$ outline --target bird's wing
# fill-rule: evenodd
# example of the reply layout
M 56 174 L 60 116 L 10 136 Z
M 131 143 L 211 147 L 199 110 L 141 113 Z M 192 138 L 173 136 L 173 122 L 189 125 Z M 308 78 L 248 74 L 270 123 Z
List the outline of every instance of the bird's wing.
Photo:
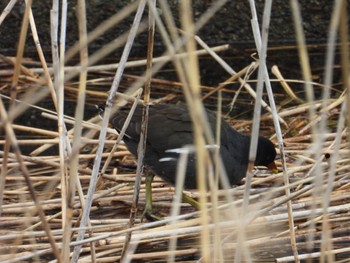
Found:
M 191 119 L 186 109 L 186 111 L 181 108 L 177 109 L 175 113 L 173 108 L 165 108 L 160 110 L 156 109 L 150 108 L 150 114 L 148 126 L 147 142 L 156 150 L 161 153 L 171 149 L 180 148 L 185 145 L 192 144 L 193 142 L 193 137 L 192 133 L 193 129 Z

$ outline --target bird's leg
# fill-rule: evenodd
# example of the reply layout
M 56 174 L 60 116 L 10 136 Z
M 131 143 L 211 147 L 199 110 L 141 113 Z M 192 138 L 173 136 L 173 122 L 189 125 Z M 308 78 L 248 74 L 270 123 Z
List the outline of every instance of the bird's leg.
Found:
M 183 192 L 182 195 L 182 200 L 187 203 L 189 204 L 197 210 L 200 210 L 200 206 L 199 202 L 194 199 L 187 194 Z
M 146 189 L 146 202 L 144 210 L 147 211 L 152 211 L 152 205 L 153 200 L 152 195 L 152 184 L 154 176 L 154 174 L 150 172 L 147 172 L 145 181 Z
M 142 221 L 144 217 L 151 221 L 156 221 L 161 220 L 161 217 L 156 216 L 153 212 L 153 207 L 152 188 L 152 184 L 154 176 L 154 175 L 151 171 L 147 171 L 146 174 L 145 184 L 146 190 L 146 201 L 143 213 L 142 212 L 141 221 Z M 194 199 L 187 194 L 186 193 L 182 193 L 182 200 L 187 203 L 194 207 L 196 210 L 200 210 L 200 207 L 199 202 Z
M 145 205 L 144 210 L 141 217 L 141 220 L 142 222 L 144 217 L 151 221 L 155 221 L 160 220 L 160 218 L 154 215 L 152 210 L 153 208 L 152 189 L 152 183 L 154 176 L 154 175 L 151 171 L 147 171 L 146 174 L 145 184 L 146 186 L 146 201 Z
M 145 180 L 146 194 L 146 201 L 143 213 L 142 212 L 141 221 L 142 221 L 144 217 L 151 221 L 157 221 L 162 219 L 154 214 L 153 213 L 153 202 L 152 189 L 152 185 L 153 179 L 155 175 L 152 171 L 147 170 L 145 174 L 146 176 Z M 194 199 L 187 194 L 186 193 L 182 193 L 182 200 L 187 203 L 194 207 L 196 210 L 200 210 L 200 206 L 199 202 Z

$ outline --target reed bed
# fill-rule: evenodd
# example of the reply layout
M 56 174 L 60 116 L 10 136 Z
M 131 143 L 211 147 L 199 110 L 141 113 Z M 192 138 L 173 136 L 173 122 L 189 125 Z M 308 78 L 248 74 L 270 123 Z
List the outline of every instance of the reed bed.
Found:
M 349 61 L 347 32 L 342 18 L 346 16 L 345 2 L 339 1 L 334 6 L 332 28 L 340 27 L 343 85 L 341 89 L 333 88 L 331 75 L 336 38 L 330 32 L 325 70 L 325 83 L 312 82 L 306 46 L 301 31 L 298 5 L 292 5 L 304 79 L 286 80 L 276 64 L 271 71 L 266 66 L 267 33 L 272 1 L 266 1 L 261 35 L 254 11 L 254 0 L 250 2 L 260 61 L 254 61 L 246 67 L 235 71 L 220 56 L 220 52 L 227 49 L 227 45 L 209 48 L 195 33 L 226 1 L 217 1 L 196 23 L 192 22 L 190 1 L 180 3 L 182 30 L 177 31 L 169 8 L 165 0 L 159 3 L 164 15 L 161 19 L 153 1 L 135 1 L 93 33 L 86 33 L 85 1 L 79 0 L 77 10 L 80 29 L 79 43 L 67 52 L 63 45 L 52 46 L 53 61 L 49 68 L 41 48 L 37 45 L 40 61 L 26 61 L 22 56 L 25 45 L 20 40 L 16 59 L 1 56 L 1 116 L 0 161 L 1 165 L 0 198 L 0 262 L 166 262 L 347 262 L 350 257 L 350 170 L 348 122 Z M 187 102 L 192 113 L 197 117 L 203 104 L 214 109 L 222 104 L 224 118 L 241 133 L 270 136 L 278 150 L 277 165 L 280 173 L 273 174 L 260 168 L 248 171 L 248 176 L 239 187 L 208 191 L 202 187 L 197 191 L 184 190 L 186 194 L 198 200 L 201 205 L 200 212 L 181 200 L 175 187 L 156 177 L 152 185 L 154 210 L 163 219 L 153 222 L 140 218 L 145 204 L 145 182 L 140 165 L 130 154 L 123 143 L 115 144 L 119 135 L 107 125 L 109 116 L 114 110 L 109 103 L 131 97 L 144 102 L 163 103 Z M 134 23 L 129 33 L 89 57 L 86 48 L 90 42 L 130 13 L 136 14 Z M 228 72 L 227 81 L 213 86 L 203 86 L 199 84 L 198 62 L 203 55 L 214 60 Z M 145 29 L 149 33 L 147 59 L 127 63 L 134 36 Z M 167 62 L 173 62 L 179 77 L 178 82 L 156 78 L 154 74 Z M 163 56 L 154 58 L 152 54 L 152 30 L 159 30 L 168 51 Z M 94 65 L 117 46 L 126 46 L 119 64 Z M 21 37 L 23 42 L 29 26 L 35 40 L 36 26 L 30 7 L 32 1 L 27 1 Z M 52 22 L 53 40 L 59 36 L 64 43 L 64 32 L 56 33 L 58 5 L 53 5 Z M 107 102 L 105 115 L 102 121 L 93 110 L 94 104 Z M 136 68 L 140 66 L 147 68 L 143 75 L 122 74 L 125 67 Z M 231 109 L 238 104 L 246 105 L 253 102 L 244 118 Z M 36 118 L 31 125 L 25 125 L 17 119 L 35 110 Z M 64 61 L 77 53 L 81 56 L 79 65 L 66 67 Z M 195 123 L 197 137 L 203 137 L 205 126 L 201 116 Z M 304 84 L 306 97 L 302 97 L 292 89 L 295 83 Z M 318 89 L 323 89 L 323 97 L 317 101 L 312 93 Z M 140 20 L 145 7 L 149 12 L 148 23 Z M 273 91 L 270 84 L 276 82 L 282 85 L 278 92 Z M 63 102 L 73 102 L 71 115 Z M 200 152 L 202 140 L 197 140 L 196 144 Z M 61 10 L 63 19 L 66 15 L 64 5 Z M 206 137 L 205 141 L 209 142 L 215 139 Z M 60 29 L 65 26 L 62 18 Z M 143 96 L 141 87 L 146 87 Z

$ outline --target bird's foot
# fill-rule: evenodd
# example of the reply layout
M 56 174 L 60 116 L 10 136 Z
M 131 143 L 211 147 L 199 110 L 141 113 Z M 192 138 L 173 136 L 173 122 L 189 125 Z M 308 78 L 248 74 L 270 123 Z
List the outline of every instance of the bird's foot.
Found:
M 200 210 L 200 205 L 198 201 L 188 195 L 189 194 L 183 193 L 182 196 L 182 200 L 187 203 L 189 204 L 197 210 Z
M 162 218 L 154 214 L 155 213 L 151 210 L 153 209 L 146 209 L 146 206 L 142 214 L 141 218 L 141 222 L 143 222 L 144 217 L 145 218 L 149 221 L 153 222 L 156 221 L 160 221 Z

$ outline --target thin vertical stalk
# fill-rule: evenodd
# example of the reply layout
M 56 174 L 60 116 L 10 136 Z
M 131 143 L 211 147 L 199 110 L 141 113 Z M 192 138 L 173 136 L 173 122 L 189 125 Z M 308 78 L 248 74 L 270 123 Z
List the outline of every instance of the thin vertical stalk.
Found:
M 85 227 L 89 218 L 89 215 L 93 198 L 93 194 L 95 191 L 98 174 L 101 162 L 104 143 L 110 116 L 114 99 L 119 86 L 124 69 L 133 43 L 140 24 L 141 18 L 146 4 L 146 0 L 141 0 L 138 7 L 128 39 L 123 51 L 119 66 L 116 72 L 109 94 L 108 98 L 106 102 L 106 107 L 104 113 L 101 130 L 99 138 L 100 143 L 97 150 L 90 182 L 87 195 L 85 202 L 82 218 L 80 224 L 80 229 L 78 233 L 76 241 L 81 241 L 84 237 L 85 231 Z M 72 259 L 72 263 L 76 263 L 78 261 L 81 249 L 81 245 L 74 247 Z
M 183 148 L 180 154 L 177 165 L 176 178 L 176 182 L 177 184 L 175 190 L 175 196 L 172 205 L 170 216 L 171 222 L 169 222 L 169 225 L 173 225 L 176 224 L 177 220 L 177 216 L 179 215 L 182 197 L 182 192 L 185 179 L 186 170 L 187 168 L 188 156 L 191 150 L 187 149 L 188 148 Z M 173 234 L 170 238 L 168 247 L 168 251 L 176 251 L 177 236 Z M 167 262 L 175 262 L 175 256 L 172 252 L 167 258 Z
M 349 30 L 348 21 L 349 17 L 348 10 L 348 6 L 347 1 L 342 1 L 340 28 L 341 52 L 341 59 L 342 77 L 344 88 L 347 92 L 346 91 L 347 103 L 347 112 L 349 113 L 350 111 L 350 102 L 349 104 L 350 98 L 350 59 L 349 44 L 348 46 L 349 40 Z M 349 127 L 350 121 L 350 114 L 347 114 L 346 117 L 346 122 Z M 348 143 L 350 140 L 350 132 L 348 135 Z
M 16 99 L 17 90 L 17 86 L 19 75 L 20 73 L 24 50 L 28 28 L 29 20 L 29 16 L 32 4 L 32 0 L 27 0 L 26 3 L 26 7 L 23 18 L 21 28 L 19 41 L 17 49 L 16 59 L 15 63 L 14 72 L 11 85 L 11 98 L 12 100 Z
M 10 147 L 11 146 L 10 141 L 7 135 L 5 135 L 5 140 L 6 140 L 3 151 L 4 153 L 2 158 L 3 158 L 0 176 L 0 216 L 1 218 L 2 211 L 2 207 L 4 198 L 4 194 L 6 181 L 6 177 L 8 173 L 8 159 L 9 155 Z
M 218 147 L 214 150 L 213 158 L 214 162 L 213 167 L 214 165 L 214 182 L 211 191 L 212 213 L 214 225 L 213 250 L 213 254 L 212 258 L 216 261 L 223 262 L 224 258 L 222 246 L 222 232 L 219 226 L 220 220 L 219 206 L 218 189 L 220 180 L 219 179 L 220 173 L 220 169 L 222 169 L 220 161 L 220 147 Z M 221 146 L 221 136 L 222 114 L 222 92 L 223 91 L 219 90 L 217 95 L 217 99 L 216 128 L 216 135 L 215 139 L 216 145 Z
M 328 107 L 328 102 L 330 97 L 330 93 L 333 79 L 333 68 L 334 64 L 335 54 L 337 35 L 341 18 L 342 9 L 343 5 L 342 0 L 335 1 L 329 28 L 328 33 L 327 49 L 324 75 L 325 75 L 324 85 L 322 97 L 322 102 L 321 119 L 319 125 L 319 131 L 324 134 L 328 133 L 327 132 L 326 123 L 328 119 L 328 111 L 324 110 Z M 321 247 L 321 262 L 334 262 L 335 258 L 333 254 L 327 252 L 332 250 L 333 246 L 330 228 L 327 215 L 323 220 L 322 228 L 322 239 L 323 241 Z M 320 186 L 320 195 L 323 195 L 323 206 L 326 205 L 323 209 L 327 209 L 329 202 L 328 197 L 324 195 L 330 194 L 331 189 L 329 188 L 324 194 Z M 335 172 L 335 168 L 331 166 L 332 169 L 329 172 L 329 184 L 327 185 L 331 185 L 334 180 Z M 333 161 L 334 163 L 337 157 L 337 153 L 335 153 L 333 157 Z M 343 129 L 340 122 L 337 129 Z M 320 136 L 323 144 L 324 136 Z M 345 108 L 346 104 L 346 100 L 342 103 L 345 103 Z M 338 130 L 338 134 L 342 131 Z
M 298 48 L 300 63 L 302 70 L 304 81 L 305 79 L 304 85 L 307 101 L 310 103 L 314 102 L 314 94 L 312 82 L 312 73 L 311 73 L 309 57 L 306 44 L 304 33 L 302 26 L 302 17 L 300 13 L 300 8 L 299 4 L 297 0 L 291 0 L 290 2 L 293 15 L 295 31 L 298 44 Z M 312 103 L 308 110 L 310 120 L 315 116 L 316 112 L 315 106 Z M 313 130 L 312 134 L 315 135 L 315 130 Z
M 148 30 L 147 60 L 146 73 L 146 77 L 144 93 L 144 105 L 142 117 L 141 130 L 140 138 L 137 150 L 137 167 L 136 172 L 135 185 L 133 194 L 133 198 L 130 211 L 129 222 L 128 226 L 129 228 L 133 227 L 136 219 L 140 188 L 141 184 L 143 168 L 143 162 L 146 149 L 147 132 L 149 112 L 150 89 L 151 87 L 152 65 L 154 44 L 154 39 L 155 23 L 153 14 L 149 11 Z M 125 252 L 128 246 L 131 239 L 132 232 L 129 232 L 126 237 L 122 255 L 122 259 L 125 255 Z M 153 1 L 148 1 L 148 5 L 156 6 L 156 0 L 151 0 Z
M 196 168 L 198 187 L 200 194 L 199 202 L 201 209 L 201 223 L 202 227 L 201 232 L 201 254 L 205 262 L 210 262 L 210 250 L 209 221 L 207 202 L 206 193 L 207 189 L 206 182 L 206 153 L 205 146 L 203 120 L 203 108 L 201 100 L 201 92 L 199 82 L 199 73 L 198 58 L 194 52 L 196 49 L 196 43 L 193 37 L 190 37 L 186 44 L 186 48 L 188 52 L 188 58 L 183 60 L 186 71 L 186 76 L 188 80 L 188 85 L 189 91 L 192 97 L 192 105 L 189 105 L 189 109 L 192 115 L 193 125 L 193 133 L 196 156 Z M 181 21 L 186 35 L 192 36 L 194 32 L 193 16 L 192 11 L 192 1 L 180 1 L 180 11 Z
M 65 228 L 65 220 L 67 217 L 67 200 L 66 196 L 67 190 L 67 184 L 66 179 L 68 179 L 66 162 L 67 158 L 67 149 L 70 145 L 66 135 L 67 134 L 64 122 L 64 64 L 65 42 L 66 25 L 67 15 L 67 0 L 62 0 L 62 12 L 60 28 L 61 28 L 60 37 L 60 44 L 58 47 L 59 23 L 59 0 L 54 0 L 51 12 L 51 35 L 52 57 L 55 78 L 54 84 L 56 96 L 53 97 L 58 117 L 59 150 L 61 183 L 61 204 L 63 222 L 62 223 L 62 228 Z M 54 100 L 57 99 L 57 102 Z
M 283 143 L 283 139 L 278 115 L 270 82 L 270 80 L 266 65 L 266 63 L 261 63 L 260 65 L 262 71 L 259 70 L 259 78 L 264 78 L 266 88 L 269 99 L 271 110 L 272 115 L 277 137 L 281 156 L 283 172 L 283 176 L 285 185 L 285 192 L 287 197 L 290 196 L 289 180 L 288 176 L 285 156 Z M 256 9 L 253 1 L 250 1 L 251 8 L 253 17 L 252 22 L 253 32 L 256 45 L 260 58 L 266 59 L 266 55 L 262 52 L 266 52 L 268 37 L 268 33 L 269 23 L 271 11 L 272 0 L 266 2 L 265 7 L 263 19 L 263 30 L 261 35 L 258 23 Z M 298 253 L 296 245 L 296 241 L 294 223 L 292 205 L 290 199 L 287 203 L 289 228 L 291 240 L 291 244 L 294 256 L 298 263 Z M 252 136 L 254 139 L 254 132 Z M 260 73 L 263 74 L 260 77 Z M 262 46 L 266 45 L 265 48 Z
M 68 181 L 68 190 L 66 198 L 67 198 L 67 210 L 65 216 L 63 228 L 62 255 L 64 262 L 69 262 L 70 251 L 69 246 L 71 239 L 71 234 L 72 220 L 74 205 L 74 200 L 76 189 L 76 182 L 79 180 L 78 175 L 78 168 L 79 160 L 78 155 L 81 144 L 82 124 L 84 113 L 85 97 L 87 73 L 88 59 L 88 52 L 86 44 L 87 42 L 86 13 L 85 0 L 79 0 L 77 7 L 78 18 L 79 34 L 79 43 L 81 44 L 80 53 L 80 57 L 81 69 L 80 73 L 78 94 L 76 111 L 75 114 L 75 120 L 72 151 L 70 152 L 69 165 L 69 171 L 70 175 Z
M 304 33 L 302 26 L 302 18 L 300 12 L 300 8 L 299 4 L 297 0 L 291 0 L 291 6 L 293 14 L 295 30 L 298 44 L 299 57 L 303 75 L 305 82 L 304 86 L 306 93 L 307 102 L 311 103 L 308 112 L 310 121 L 315 116 L 316 110 L 314 104 L 314 98 L 312 82 L 312 75 L 310 67 L 309 57 L 308 55 Z M 314 136 L 319 133 L 317 128 L 314 124 L 312 127 L 312 136 L 314 142 L 316 146 L 320 145 L 316 151 L 316 159 L 319 160 L 321 155 L 319 154 L 321 145 L 320 136 Z M 315 221 L 311 219 L 311 223 L 309 229 L 309 233 L 307 243 L 307 249 L 312 252 L 313 246 Z M 316 197 L 316 190 L 321 188 L 321 179 L 318 175 L 319 180 L 315 179 L 316 187 L 313 195 L 314 201 Z M 312 206 L 310 218 L 314 218 L 315 216 L 314 212 L 316 208 L 316 203 L 317 202 L 312 202 Z M 322 174 L 322 169 L 320 164 L 314 167 L 316 168 L 315 174 Z
M 68 153 L 67 149 L 69 142 L 65 140 L 66 136 L 66 132 L 64 122 L 64 81 L 65 77 L 64 70 L 65 43 L 66 39 L 67 8 L 67 0 L 62 0 L 61 10 L 60 35 L 59 47 L 58 75 L 55 75 L 55 78 L 58 78 L 56 89 L 58 101 L 58 112 L 57 110 L 58 118 L 59 147 L 60 166 L 61 182 L 62 209 L 63 213 L 63 227 L 65 224 L 65 220 L 67 217 L 67 198 L 68 176 L 68 168 L 67 164 L 68 158 Z

